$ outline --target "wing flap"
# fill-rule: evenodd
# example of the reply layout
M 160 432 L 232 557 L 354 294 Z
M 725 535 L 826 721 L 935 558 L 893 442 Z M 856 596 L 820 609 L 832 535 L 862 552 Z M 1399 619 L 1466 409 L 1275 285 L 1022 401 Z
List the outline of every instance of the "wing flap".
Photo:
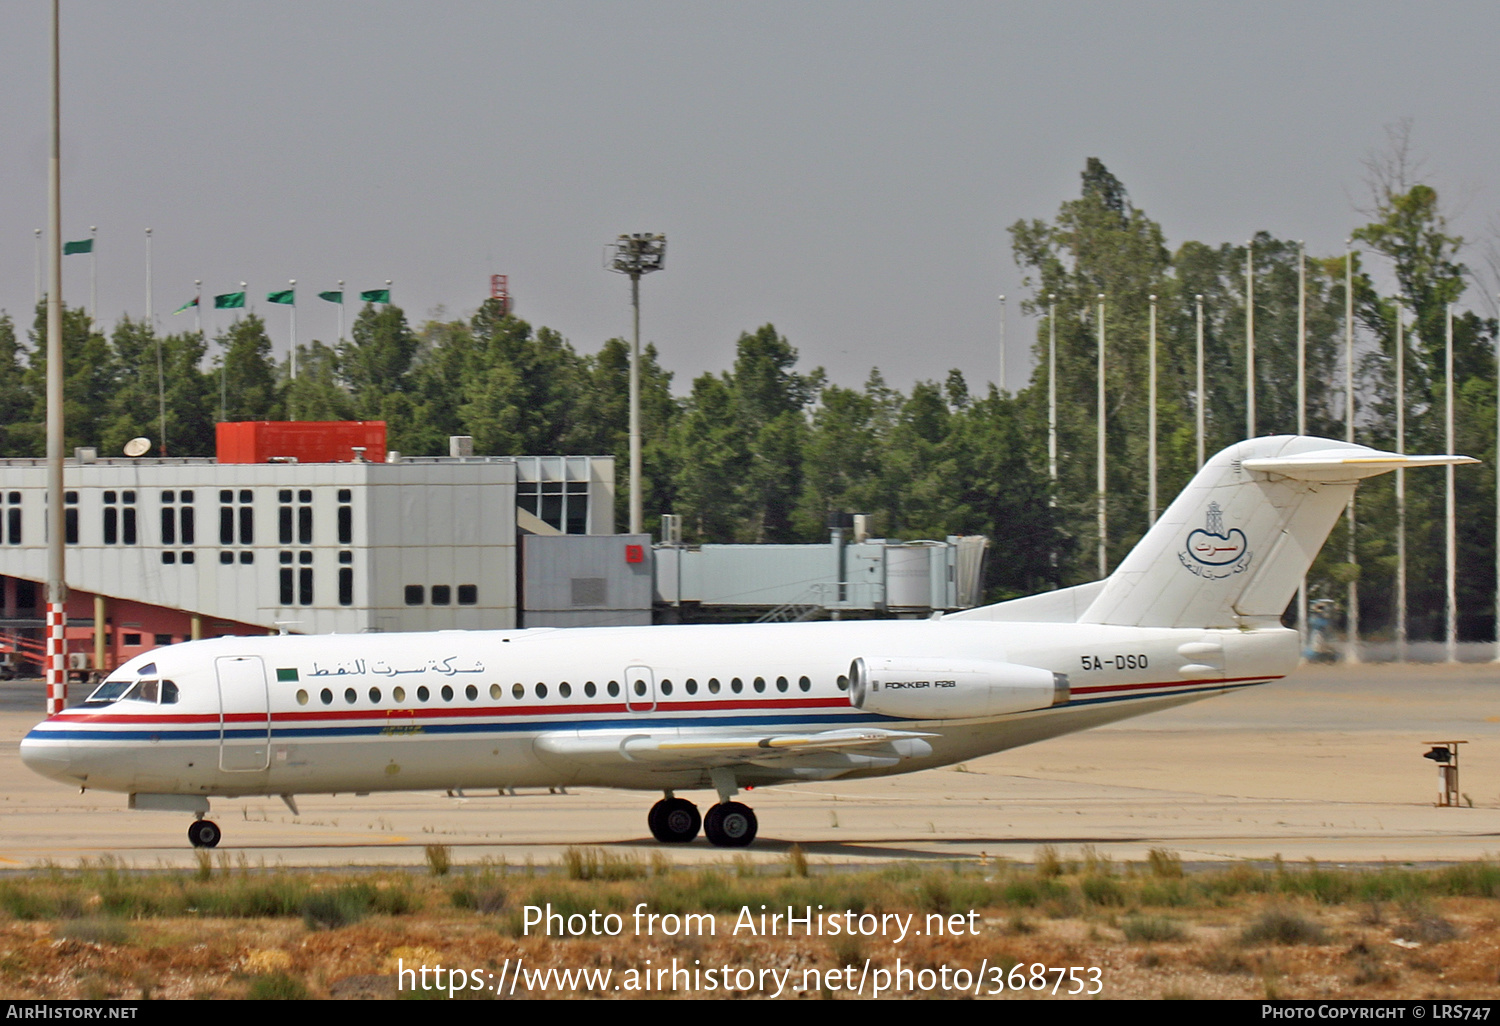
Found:
M 652 732 L 574 732 L 544 735 L 536 739 L 536 746 L 545 754 L 592 763 L 652 763 L 674 768 L 697 767 L 709 768 L 739 764 L 832 768 L 837 765 L 868 765 L 872 759 L 883 764 L 931 754 L 931 746 L 925 739 L 933 734 L 875 729 L 851 729 L 806 733 L 763 734 Z

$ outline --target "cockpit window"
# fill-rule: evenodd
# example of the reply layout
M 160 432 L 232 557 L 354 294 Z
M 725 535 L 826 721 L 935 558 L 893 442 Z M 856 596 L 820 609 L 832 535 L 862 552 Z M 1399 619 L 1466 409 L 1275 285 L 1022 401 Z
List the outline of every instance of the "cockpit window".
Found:
M 126 680 L 105 680 L 82 704 L 93 707 L 108 705 L 121 700 L 139 701 L 155 704 L 176 704 L 179 699 L 179 687 L 170 680 L 147 679 L 138 681 Z
M 84 706 L 108 705 L 121 698 L 134 682 L 130 680 L 106 680 L 84 701 Z

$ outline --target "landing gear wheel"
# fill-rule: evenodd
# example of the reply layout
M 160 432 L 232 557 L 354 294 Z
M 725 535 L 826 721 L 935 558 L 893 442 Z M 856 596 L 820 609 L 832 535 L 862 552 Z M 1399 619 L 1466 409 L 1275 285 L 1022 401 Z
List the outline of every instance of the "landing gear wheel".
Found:
M 687 843 L 695 839 L 699 832 L 702 821 L 698 808 L 687 800 L 678 798 L 664 798 L 653 806 L 648 815 L 648 824 L 654 837 L 664 843 Z
M 199 820 L 192 823 L 188 829 L 189 839 L 194 848 L 215 848 L 220 841 L 222 834 L 216 823 L 206 820 Z
M 755 814 L 748 806 L 730 801 L 713 806 L 704 817 L 703 828 L 709 842 L 720 847 L 747 847 L 756 837 L 758 826 Z

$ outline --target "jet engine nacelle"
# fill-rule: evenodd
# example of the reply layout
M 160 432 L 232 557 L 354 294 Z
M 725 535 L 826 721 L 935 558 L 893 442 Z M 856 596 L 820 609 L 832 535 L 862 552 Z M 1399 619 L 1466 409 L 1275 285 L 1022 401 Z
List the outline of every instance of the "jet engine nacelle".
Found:
M 936 719 L 986 717 L 1048 708 L 1068 702 L 1070 693 L 1067 675 L 1044 669 L 999 661 L 955 659 L 876 658 L 855 658 L 850 669 L 850 698 L 852 706 L 876 714 L 915 719 Z

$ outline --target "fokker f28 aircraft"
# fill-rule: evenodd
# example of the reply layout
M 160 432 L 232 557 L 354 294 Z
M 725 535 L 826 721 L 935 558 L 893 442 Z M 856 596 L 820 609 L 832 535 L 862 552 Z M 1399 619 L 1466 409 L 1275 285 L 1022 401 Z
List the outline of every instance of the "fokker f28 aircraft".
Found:
M 932 768 L 1278 679 L 1298 664 L 1298 638 L 1279 619 L 1360 479 L 1401 468 L 1476 462 L 1462 456 L 1404 456 L 1326 439 L 1280 436 L 1238 442 L 1209 461 L 1112 575 L 1102 581 L 922 621 L 642 627 L 340 636 L 225 637 L 162 648 L 133 659 L 111 673 L 86 702 L 39 723 L 20 744 L 29 767 L 62 783 L 129 793 L 131 808 L 192 812 L 191 843 L 213 848 L 222 834 L 206 816 L 211 798 L 278 795 L 296 812 L 296 794 L 579 785 L 664 791 L 647 818 L 660 842 L 689 843 L 702 829 L 715 846 L 747 846 L 758 832 L 755 813 L 732 797 L 746 787 L 902 773 Z M 705 815 L 675 792 L 712 788 L 720 799 Z

